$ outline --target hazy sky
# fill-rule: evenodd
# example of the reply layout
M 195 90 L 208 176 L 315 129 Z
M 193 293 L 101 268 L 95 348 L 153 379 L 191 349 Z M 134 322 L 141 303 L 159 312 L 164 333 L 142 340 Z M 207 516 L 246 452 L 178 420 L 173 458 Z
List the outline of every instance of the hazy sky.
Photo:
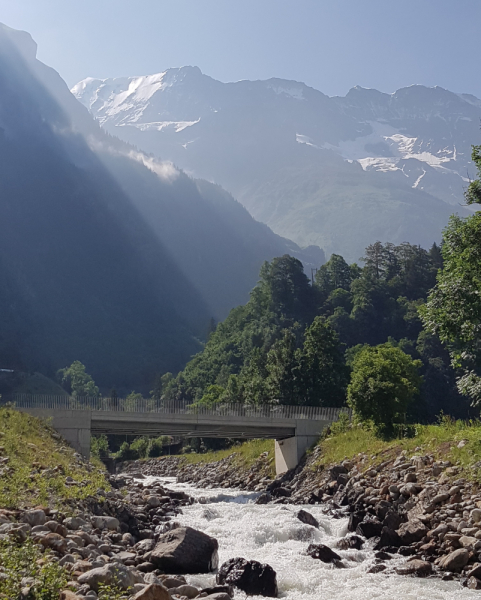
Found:
M 344 94 L 355 84 L 388 92 L 415 83 L 441 86 L 456 92 L 469 92 L 481 97 L 479 30 L 481 22 L 481 0 L 132 0 L 0 0 L 0 20 L 11 27 L 29 31 L 38 43 L 40 59 L 57 69 L 70 85 L 88 76 L 103 78 L 116 76 L 148 74 L 183 65 L 198 65 L 204 73 L 222 81 L 278 77 L 302 81 L 330 95 Z

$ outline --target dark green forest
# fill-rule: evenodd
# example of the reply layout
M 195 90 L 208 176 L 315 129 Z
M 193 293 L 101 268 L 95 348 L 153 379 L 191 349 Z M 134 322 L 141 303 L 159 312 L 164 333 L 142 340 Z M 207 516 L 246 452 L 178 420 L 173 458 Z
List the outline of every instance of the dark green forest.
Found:
M 441 411 L 460 418 L 468 415 L 469 401 L 456 389 L 456 374 L 450 365 L 450 357 L 437 335 L 423 328 L 418 310 L 426 301 L 443 261 L 440 248 L 435 244 L 428 250 L 407 243 L 398 245 L 376 242 L 368 247 L 359 264 L 348 265 L 343 257 L 335 254 L 317 272 L 311 284 L 298 260 L 286 255 L 262 266 L 259 283 L 252 292 L 248 303 L 231 311 L 227 319 L 213 331 L 203 351 L 194 357 L 179 375 L 166 374 L 158 381 L 154 394 L 169 399 L 183 399 L 203 404 L 222 402 L 271 403 L 341 406 L 345 403 L 351 368 L 356 354 L 366 346 L 386 345 L 397 348 L 420 363 L 421 386 L 416 401 L 410 405 L 411 417 L 423 421 L 433 420 Z

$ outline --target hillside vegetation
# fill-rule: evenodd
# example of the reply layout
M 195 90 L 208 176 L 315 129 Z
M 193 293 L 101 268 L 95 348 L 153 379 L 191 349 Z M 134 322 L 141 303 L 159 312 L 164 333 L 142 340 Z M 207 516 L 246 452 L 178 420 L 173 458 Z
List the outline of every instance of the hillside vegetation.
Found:
M 299 261 L 286 255 L 262 266 L 259 284 L 252 292 L 248 303 L 233 310 L 211 335 L 203 351 L 194 357 L 178 376 L 165 375 L 155 393 L 168 400 L 183 399 L 206 405 L 222 402 L 269 403 L 341 406 L 345 403 L 351 370 L 356 364 L 356 356 L 368 346 L 386 345 L 398 350 L 384 353 L 407 355 L 415 371 L 421 367 L 414 391 L 420 386 L 420 392 L 410 405 L 408 417 L 412 421 L 432 421 L 441 410 L 459 418 L 469 415 L 469 403 L 456 390 L 456 375 L 450 364 L 449 356 L 436 335 L 423 329 L 417 309 L 425 303 L 429 290 L 435 285 L 437 271 L 442 265 L 442 256 L 436 244 L 429 251 L 409 244 L 394 245 L 377 242 L 367 248 L 361 266 L 347 263 L 340 255 L 334 255 L 317 272 L 312 286 L 308 280 Z
M 64 442 L 48 424 L 27 414 L 7 407 L 0 409 L 0 507 L 14 509 L 40 505 L 52 508 L 59 507 L 71 500 L 81 500 L 96 493 L 99 488 L 108 490 L 109 486 L 105 478 L 103 469 L 100 465 L 94 466 L 87 463 Z

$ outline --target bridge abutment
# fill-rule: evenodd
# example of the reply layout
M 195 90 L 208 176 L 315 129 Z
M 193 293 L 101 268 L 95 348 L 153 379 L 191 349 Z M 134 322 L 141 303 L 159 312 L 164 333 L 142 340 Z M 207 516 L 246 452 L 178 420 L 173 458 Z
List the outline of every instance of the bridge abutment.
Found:
M 297 466 L 305 453 L 309 448 L 317 442 L 324 428 L 330 425 L 331 421 L 320 421 L 314 422 L 307 420 L 298 420 L 296 423 L 296 436 L 281 440 L 275 440 L 275 456 L 276 474 L 280 475 Z
M 18 408 L 19 411 L 26 412 L 33 416 L 47 421 L 76 451 L 86 458 L 90 459 L 91 424 L 92 418 L 92 410 L 66 410 L 58 409 L 53 411 L 49 409 L 25 408 Z

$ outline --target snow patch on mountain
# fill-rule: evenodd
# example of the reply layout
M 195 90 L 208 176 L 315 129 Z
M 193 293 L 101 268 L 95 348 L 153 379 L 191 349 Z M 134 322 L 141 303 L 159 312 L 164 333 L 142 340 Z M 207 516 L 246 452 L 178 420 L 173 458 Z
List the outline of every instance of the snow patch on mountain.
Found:
M 194 121 L 166 121 L 143 123 L 136 123 L 124 122 L 119 124 L 119 126 L 124 126 L 128 125 L 133 126 L 142 131 L 161 131 L 169 128 L 173 129 L 177 133 L 178 133 L 189 127 L 195 125 L 200 122 L 200 118 Z
M 447 163 L 456 162 L 456 147 L 446 147 L 435 154 L 423 149 L 423 140 L 419 138 L 406 136 L 399 130 L 388 124 L 377 121 L 368 121 L 373 131 L 369 134 L 350 140 L 341 141 L 337 147 L 327 143 L 322 145 L 322 149 L 327 149 L 337 152 L 346 160 L 359 162 L 364 170 L 374 169 L 385 172 L 398 170 L 403 171 L 403 161 L 410 159 L 415 159 L 436 169 L 444 169 Z M 417 179 L 412 187 L 418 187 L 420 179 Z M 376 156 L 371 155 L 374 148 Z

